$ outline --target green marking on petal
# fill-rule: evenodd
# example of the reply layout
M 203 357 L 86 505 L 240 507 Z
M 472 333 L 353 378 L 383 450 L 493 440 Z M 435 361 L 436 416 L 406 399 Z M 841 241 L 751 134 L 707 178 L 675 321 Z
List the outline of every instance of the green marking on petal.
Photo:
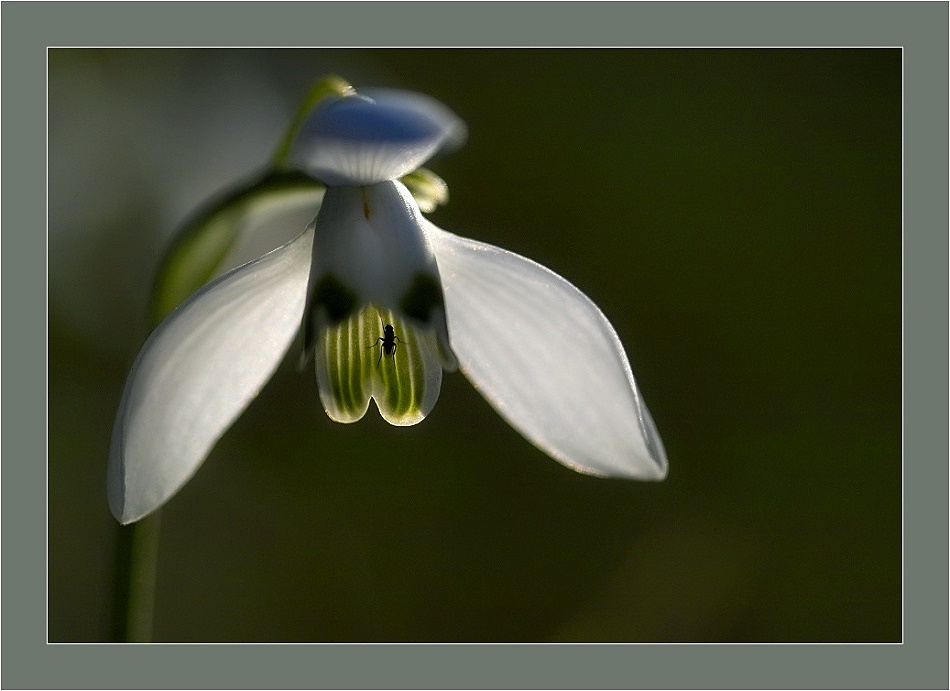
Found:
M 356 293 L 332 274 L 324 275 L 314 289 L 313 304 L 313 310 L 324 310 L 325 314 L 331 325 L 337 324 L 349 316 L 355 308 L 357 300 Z
M 393 425 L 411 425 L 420 422 L 434 406 L 441 386 L 442 368 L 432 345 L 433 339 L 429 333 L 393 312 L 370 305 L 335 325 L 328 326 L 319 337 L 316 353 L 317 378 L 322 402 L 329 416 L 338 422 L 355 422 L 365 414 L 370 397 L 374 399 L 383 418 Z
M 303 322 L 303 334 L 304 338 L 303 357 L 299 363 L 303 365 L 314 347 L 316 323 L 324 323 L 331 327 L 337 326 L 345 319 L 351 315 L 357 306 L 357 294 L 333 274 L 326 274 L 318 282 L 314 288 L 312 297 L 308 301 Z
M 426 324 L 430 321 L 432 310 L 443 306 L 443 296 L 441 286 L 437 278 L 429 274 L 420 272 L 415 275 L 406 293 L 400 302 L 400 307 L 404 314 Z
M 327 327 L 321 335 L 315 353 L 316 373 L 321 400 L 328 415 L 337 422 L 350 423 L 362 418 L 367 409 L 372 389 L 372 383 L 364 374 L 360 361 L 359 348 L 360 348 L 357 319 L 350 319 L 333 326 Z

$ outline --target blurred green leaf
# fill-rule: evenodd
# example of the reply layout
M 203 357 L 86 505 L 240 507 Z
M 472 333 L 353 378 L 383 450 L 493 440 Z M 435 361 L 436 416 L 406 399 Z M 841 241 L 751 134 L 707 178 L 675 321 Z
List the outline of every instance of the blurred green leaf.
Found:
M 246 221 L 255 210 L 264 204 L 307 190 L 320 191 L 323 186 L 302 173 L 294 171 L 269 171 L 255 178 L 202 208 L 178 230 L 158 269 L 151 296 L 149 311 L 150 326 L 154 327 L 189 296 L 213 277 L 229 250 L 234 244 Z

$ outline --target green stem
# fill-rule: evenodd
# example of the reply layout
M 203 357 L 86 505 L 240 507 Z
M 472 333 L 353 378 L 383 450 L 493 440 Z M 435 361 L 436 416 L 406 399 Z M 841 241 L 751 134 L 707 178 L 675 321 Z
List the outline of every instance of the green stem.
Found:
M 150 642 L 152 637 L 160 520 L 160 512 L 156 512 L 128 526 L 119 526 L 117 534 L 112 632 L 113 640 L 119 642 Z

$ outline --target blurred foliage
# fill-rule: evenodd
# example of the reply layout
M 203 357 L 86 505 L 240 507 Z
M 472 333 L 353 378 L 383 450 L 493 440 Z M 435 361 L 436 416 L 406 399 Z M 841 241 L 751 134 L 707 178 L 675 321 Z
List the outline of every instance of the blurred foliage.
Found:
M 617 328 L 669 453 L 670 476 L 662 485 L 578 476 L 549 459 L 508 428 L 460 375 L 447 376 L 434 413 L 416 428 L 392 429 L 372 411 L 358 425 L 333 425 L 320 408 L 314 379 L 292 371 L 296 352 L 163 514 L 155 639 L 171 641 L 897 641 L 901 636 L 901 53 L 891 50 L 54 50 L 50 52 L 49 635 L 53 641 L 96 641 L 107 636 L 114 530 L 103 490 L 109 436 L 125 375 L 144 336 L 147 292 L 169 232 L 203 201 L 265 164 L 313 78 L 338 73 L 355 85 L 412 88 L 440 98 L 470 126 L 467 146 L 428 165 L 451 186 L 452 202 L 431 215 L 438 226 L 522 253 L 563 274 L 598 303 Z M 556 348 L 568 333 L 540 333 L 526 348 Z

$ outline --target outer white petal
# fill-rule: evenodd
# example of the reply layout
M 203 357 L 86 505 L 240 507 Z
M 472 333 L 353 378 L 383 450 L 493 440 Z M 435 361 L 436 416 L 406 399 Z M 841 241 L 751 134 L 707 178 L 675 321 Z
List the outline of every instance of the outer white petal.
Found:
M 661 480 L 667 473 L 667 461 L 660 437 L 639 394 L 626 356 L 615 331 L 593 302 L 566 280 L 537 263 L 502 249 L 451 234 L 430 224 L 426 227 L 441 270 L 452 345 L 462 371 L 495 409 L 520 433 L 554 458 L 578 471 L 599 475 Z
M 108 472 L 108 500 L 114 516 L 122 523 L 134 522 L 162 505 L 191 477 L 216 441 L 253 399 L 273 373 L 301 324 L 313 237 L 312 227 L 292 242 L 225 275 L 201 289 L 174 312 L 152 333 L 139 355 L 128 378 L 113 433 Z
M 461 121 L 451 116 L 446 108 L 429 97 L 386 90 L 378 101 L 358 95 L 329 99 L 314 109 L 302 126 L 291 151 L 290 162 L 328 185 L 366 185 L 398 178 L 416 169 L 446 143 L 458 137 Z

